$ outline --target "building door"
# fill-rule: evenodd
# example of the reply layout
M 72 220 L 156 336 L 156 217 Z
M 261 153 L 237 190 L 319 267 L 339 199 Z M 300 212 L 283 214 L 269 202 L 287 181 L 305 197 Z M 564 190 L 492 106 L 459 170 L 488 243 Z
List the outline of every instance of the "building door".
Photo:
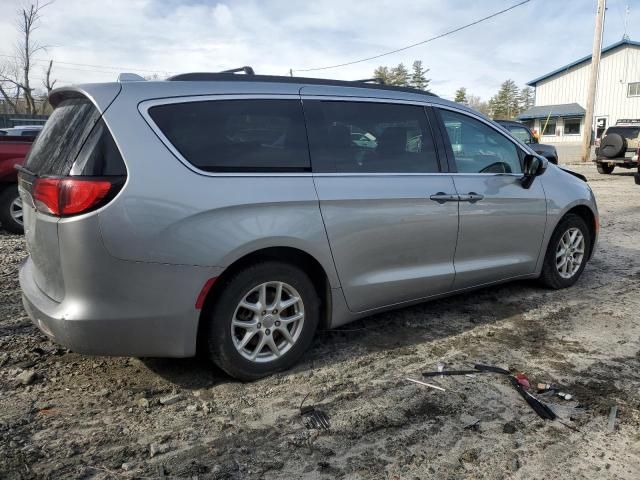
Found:
M 608 125 L 608 117 L 596 117 L 596 137 L 597 139 L 601 139 Z

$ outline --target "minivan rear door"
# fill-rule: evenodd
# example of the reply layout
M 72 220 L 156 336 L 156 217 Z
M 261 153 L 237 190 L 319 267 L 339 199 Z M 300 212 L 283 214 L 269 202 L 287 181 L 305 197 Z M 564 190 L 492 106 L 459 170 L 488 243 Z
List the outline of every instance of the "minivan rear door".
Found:
M 448 291 L 452 286 L 454 278 L 453 260 L 458 228 L 458 209 L 453 181 L 450 175 L 441 172 L 430 123 L 423 106 L 395 103 L 378 99 L 302 96 L 308 130 L 314 179 L 329 241 L 349 310 L 359 312 L 427 297 Z
M 61 268 L 58 229 L 59 217 L 46 214 L 37 210 L 33 195 L 33 186 L 36 179 L 64 177 L 69 174 L 73 165 L 87 138 L 99 121 L 102 113 L 96 104 L 86 96 L 75 90 L 63 91 L 59 90 L 54 95 L 53 103 L 55 108 L 33 145 L 19 174 L 19 191 L 23 201 L 24 227 L 27 246 L 33 265 L 34 281 L 45 294 L 55 301 L 61 301 L 64 296 L 64 284 Z M 104 100 L 106 108 L 119 92 L 120 88 L 117 84 L 110 88 L 106 86 L 100 90 L 98 98 Z

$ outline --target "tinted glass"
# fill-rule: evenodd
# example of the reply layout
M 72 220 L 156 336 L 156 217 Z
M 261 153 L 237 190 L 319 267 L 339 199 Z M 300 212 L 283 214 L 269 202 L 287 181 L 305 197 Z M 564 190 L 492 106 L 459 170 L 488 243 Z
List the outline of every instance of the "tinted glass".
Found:
M 219 101 L 188 102 L 157 106 L 150 109 L 149 114 L 166 137 L 187 161 L 200 169 L 213 172 L 238 171 L 310 171 L 310 165 L 302 107 L 299 100 L 225 100 Z
M 26 168 L 39 175 L 45 175 L 64 176 L 68 174 L 75 159 L 85 140 L 100 117 L 100 113 L 88 99 L 73 98 L 62 101 L 55 109 L 47 121 L 44 127 L 37 137 L 31 149 L 26 162 Z
M 103 120 L 100 120 L 88 137 L 70 171 L 70 175 L 95 176 L 122 176 L 126 175 L 126 168 L 120 153 L 113 138 Z
M 309 137 L 314 169 L 318 171 L 360 173 L 374 172 L 389 173 L 430 173 L 439 171 L 436 153 L 424 109 L 418 106 L 377 103 L 334 101 L 305 101 L 305 110 L 308 114 Z
M 522 173 L 518 150 L 515 144 L 497 131 L 480 121 L 465 115 L 445 110 L 440 110 L 455 161 L 458 172 L 463 173 Z

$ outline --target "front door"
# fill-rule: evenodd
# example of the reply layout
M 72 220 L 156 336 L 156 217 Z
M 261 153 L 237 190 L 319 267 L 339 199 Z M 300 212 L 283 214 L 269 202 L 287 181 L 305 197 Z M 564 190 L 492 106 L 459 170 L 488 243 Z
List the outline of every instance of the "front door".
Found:
M 458 207 L 452 175 L 441 173 L 429 123 L 423 106 L 391 104 L 362 99 L 322 100 L 302 97 L 307 120 L 315 184 L 319 198 L 321 211 L 336 267 L 348 306 L 353 311 L 358 312 L 426 297 L 451 290 L 454 278 L 453 260 L 458 228 Z
M 460 289 L 534 273 L 540 252 L 546 224 L 546 198 L 540 180 L 534 181 L 530 188 L 526 189 L 521 186 L 523 150 L 514 142 L 485 121 L 462 112 L 445 109 L 438 109 L 450 160 L 450 169 L 457 171 L 452 175 L 459 198 L 460 225 L 454 262 L 456 273 L 454 288 Z

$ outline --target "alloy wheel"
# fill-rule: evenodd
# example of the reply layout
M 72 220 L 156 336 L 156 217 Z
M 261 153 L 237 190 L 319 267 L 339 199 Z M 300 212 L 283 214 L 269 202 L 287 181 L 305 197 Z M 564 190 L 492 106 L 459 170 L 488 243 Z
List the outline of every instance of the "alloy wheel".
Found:
M 10 205 L 10 213 L 11 217 L 14 221 L 20 225 L 23 225 L 23 206 L 21 198 L 17 197 L 18 198 L 14 199 Z
M 580 229 L 574 227 L 567 230 L 562 236 L 558 244 L 556 251 L 556 267 L 559 274 L 562 278 L 568 279 L 574 276 L 579 270 L 584 259 L 585 249 L 585 239 Z
M 271 281 L 257 285 L 244 295 L 235 310 L 231 323 L 232 340 L 236 349 L 244 358 L 253 362 L 263 363 L 277 360 L 294 346 L 302 331 L 305 317 L 303 300 L 299 293 L 289 284 L 277 281 Z

